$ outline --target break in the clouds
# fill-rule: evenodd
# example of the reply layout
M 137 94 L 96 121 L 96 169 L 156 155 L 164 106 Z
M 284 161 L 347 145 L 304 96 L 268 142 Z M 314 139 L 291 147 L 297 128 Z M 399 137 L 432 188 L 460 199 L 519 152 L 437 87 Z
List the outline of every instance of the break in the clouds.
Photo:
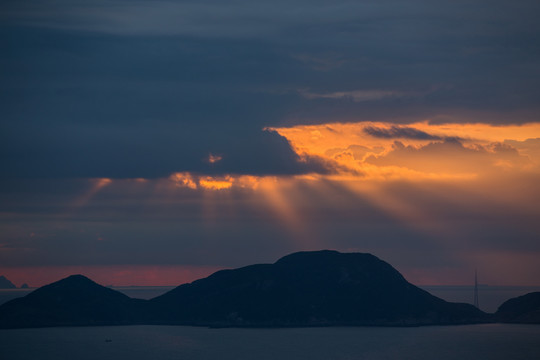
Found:
M 299 154 L 308 154 L 336 164 L 334 174 L 351 173 L 355 172 L 367 178 L 396 179 L 407 179 L 411 180 L 433 178 L 484 177 L 488 175 L 511 173 L 518 177 L 540 172 L 540 158 L 537 151 L 540 132 L 540 125 L 536 123 L 525 125 L 494 126 L 483 124 L 452 124 L 436 125 L 423 122 L 400 126 L 389 123 L 358 123 L 297 126 L 292 128 L 279 128 L 275 130 L 289 140 Z

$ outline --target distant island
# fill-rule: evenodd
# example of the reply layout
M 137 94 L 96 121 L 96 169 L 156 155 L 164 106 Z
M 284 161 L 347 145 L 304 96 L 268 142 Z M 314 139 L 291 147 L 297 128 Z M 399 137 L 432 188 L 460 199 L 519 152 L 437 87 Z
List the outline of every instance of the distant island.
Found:
M 499 321 L 504 322 L 519 323 L 540 324 L 540 292 L 534 292 L 508 300 L 500 306 L 496 314 Z
M 9 280 L 4 276 L 2 274 L 0 277 L 0 289 L 16 289 L 17 287 Z
M 321 326 L 412 326 L 485 323 L 497 321 L 539 323 L 540 295 L 531 295 L 522 300 L 510 300 L 501 306 L 497 314 L 486 314 L 470 304 L 447 302 L 407 282 L 399 272 L 387 263 L 370 254 L 341 252 L 324 250 L 311 252 L 300 252 L 283 257 L 273 264 L 258 264 L 231 270 L 223 270 L 189 284 L 184 284 L 151 300 L 134 299 L 112 289 L 100 285 L 81 275 L 74 275 L 40 288 L 21 298 L 12 300 L 0 306 L 0 328 L 63 326 L 152 324 L 188 325 L 221 327 L 288 327 Z

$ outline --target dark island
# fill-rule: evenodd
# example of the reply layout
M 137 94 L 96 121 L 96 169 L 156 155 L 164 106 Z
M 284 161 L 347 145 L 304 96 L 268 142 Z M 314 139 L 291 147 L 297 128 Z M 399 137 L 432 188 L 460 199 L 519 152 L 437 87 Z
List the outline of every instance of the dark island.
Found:
M 0 306 L 0 327 L 7 328 L 31 327 L 66 326 L 114 325 L 133 324 L 140 311 L 145 311 L 139 306 L 145 303 L 145 300 L 133 299 L 117 291 L 104 287 L 81 275 L 73 275 L 64 279 L 37 289 L 24 297 L 11 300 Z
M 273 264 L 254 265 L 232 270 L 219 271 L 206 278 L 182 285 L 161 296 L 150 300 L 150 305 L 155 312 L 153 317 L 161 323 L 219 326 L 318 326 L 351 325 L 412 326 L 422 325 L 475 323 L 487 321 L 487 315 L 471 305 L 446 302 L 407 282 L 400 273 L 387 263 L 370 254 L 354 253 L 341 253 L 333 251 L 295 253 L 284 257 Z
M 4 276 L 2 276 L 4 275 L 0 276 L 0 289 L 16 289 L 16 286 L 8 279 Z
M 496 315 L 487 314 L 469 304 L 447 302 L 407 282 L 400 273 L 387 263 L 370 254 L 356 253 L 342 253 L 327 250 L 323 251 L 295 253 L 284 257 L 275 263 L 246 266 L 238 269 L 218 271 L 206 278 L 182 285 L 163 295 L 150 300 L 134 299 L 116 291 L 102 286 L 81 275 L 74 275 L 36 290 L 24 297 L 12 300 L 0 306 L 0 328 L 63 326 L 152 324 L 190 325 L 224 327 L 377 326 L 411 326 L 484 323 L 502 320 L 512 306 L 503 305 Z M 535 299 L 524 301 L 533 307 L 538 305 Z M 523 305 L 510 303 L 518 309 Z M 509 315 L 505 321 L 513 319 Z
M 508 323 L 536 324 L 540 324 L 540 292 L 533 292 L 528 294 L 508 300 L 500 306 L 495 315 L 498 321 Z

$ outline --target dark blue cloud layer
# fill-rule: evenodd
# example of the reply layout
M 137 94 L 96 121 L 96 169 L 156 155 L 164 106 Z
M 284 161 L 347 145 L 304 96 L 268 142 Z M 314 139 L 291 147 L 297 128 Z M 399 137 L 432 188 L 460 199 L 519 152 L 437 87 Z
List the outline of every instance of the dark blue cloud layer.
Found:
M 414 128 L 408 127 L 403 127 L 393 126 L 388 129 L 372 126 L 366 126 L 363 130 L 365 133 L 374 137 L 381 138 L 391 139 L 398 138 L 422 140 L 442 140 L 443 138 L 439 136 L 430 134 L 426 132 Z
M 540 51 L 537 40 L 540 26 L 535 16 L 540 8 L 536 1 L 522 1 L 519 5 L 501 1 L 434 2 L 423 0 L 408 2 L 342 2 L 304 1 L 280 3 L 238 1 L 225 4 L 215 1 L 188 2 L 60 1 L 3 1 L 0 32 L 0 104 L 2 177 L 160 177 L 178 171 L 290 174 L 329 170 L 318 161 L 302 162 L 282 137 L 262 131 L 264 127 L 335 121 L 380 120 L 404 123 L 417 120 L 517 123 L 539 119 Z M 399 94 L 395 96 L 369 97 L 361 101 L 354 97 L 334 95 L 358 92 Z M 203 160 L 211 153 L 222 154 L 223 161 L 212 166 Z

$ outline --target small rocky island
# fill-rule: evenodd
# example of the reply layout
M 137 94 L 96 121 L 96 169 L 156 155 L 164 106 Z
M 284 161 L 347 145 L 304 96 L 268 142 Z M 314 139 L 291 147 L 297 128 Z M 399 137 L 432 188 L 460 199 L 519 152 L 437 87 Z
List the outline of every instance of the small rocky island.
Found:
M 2 274 L 0 277 L 0 289 L 16 289 L 17 287 L 9 280 L 4 276 Z

